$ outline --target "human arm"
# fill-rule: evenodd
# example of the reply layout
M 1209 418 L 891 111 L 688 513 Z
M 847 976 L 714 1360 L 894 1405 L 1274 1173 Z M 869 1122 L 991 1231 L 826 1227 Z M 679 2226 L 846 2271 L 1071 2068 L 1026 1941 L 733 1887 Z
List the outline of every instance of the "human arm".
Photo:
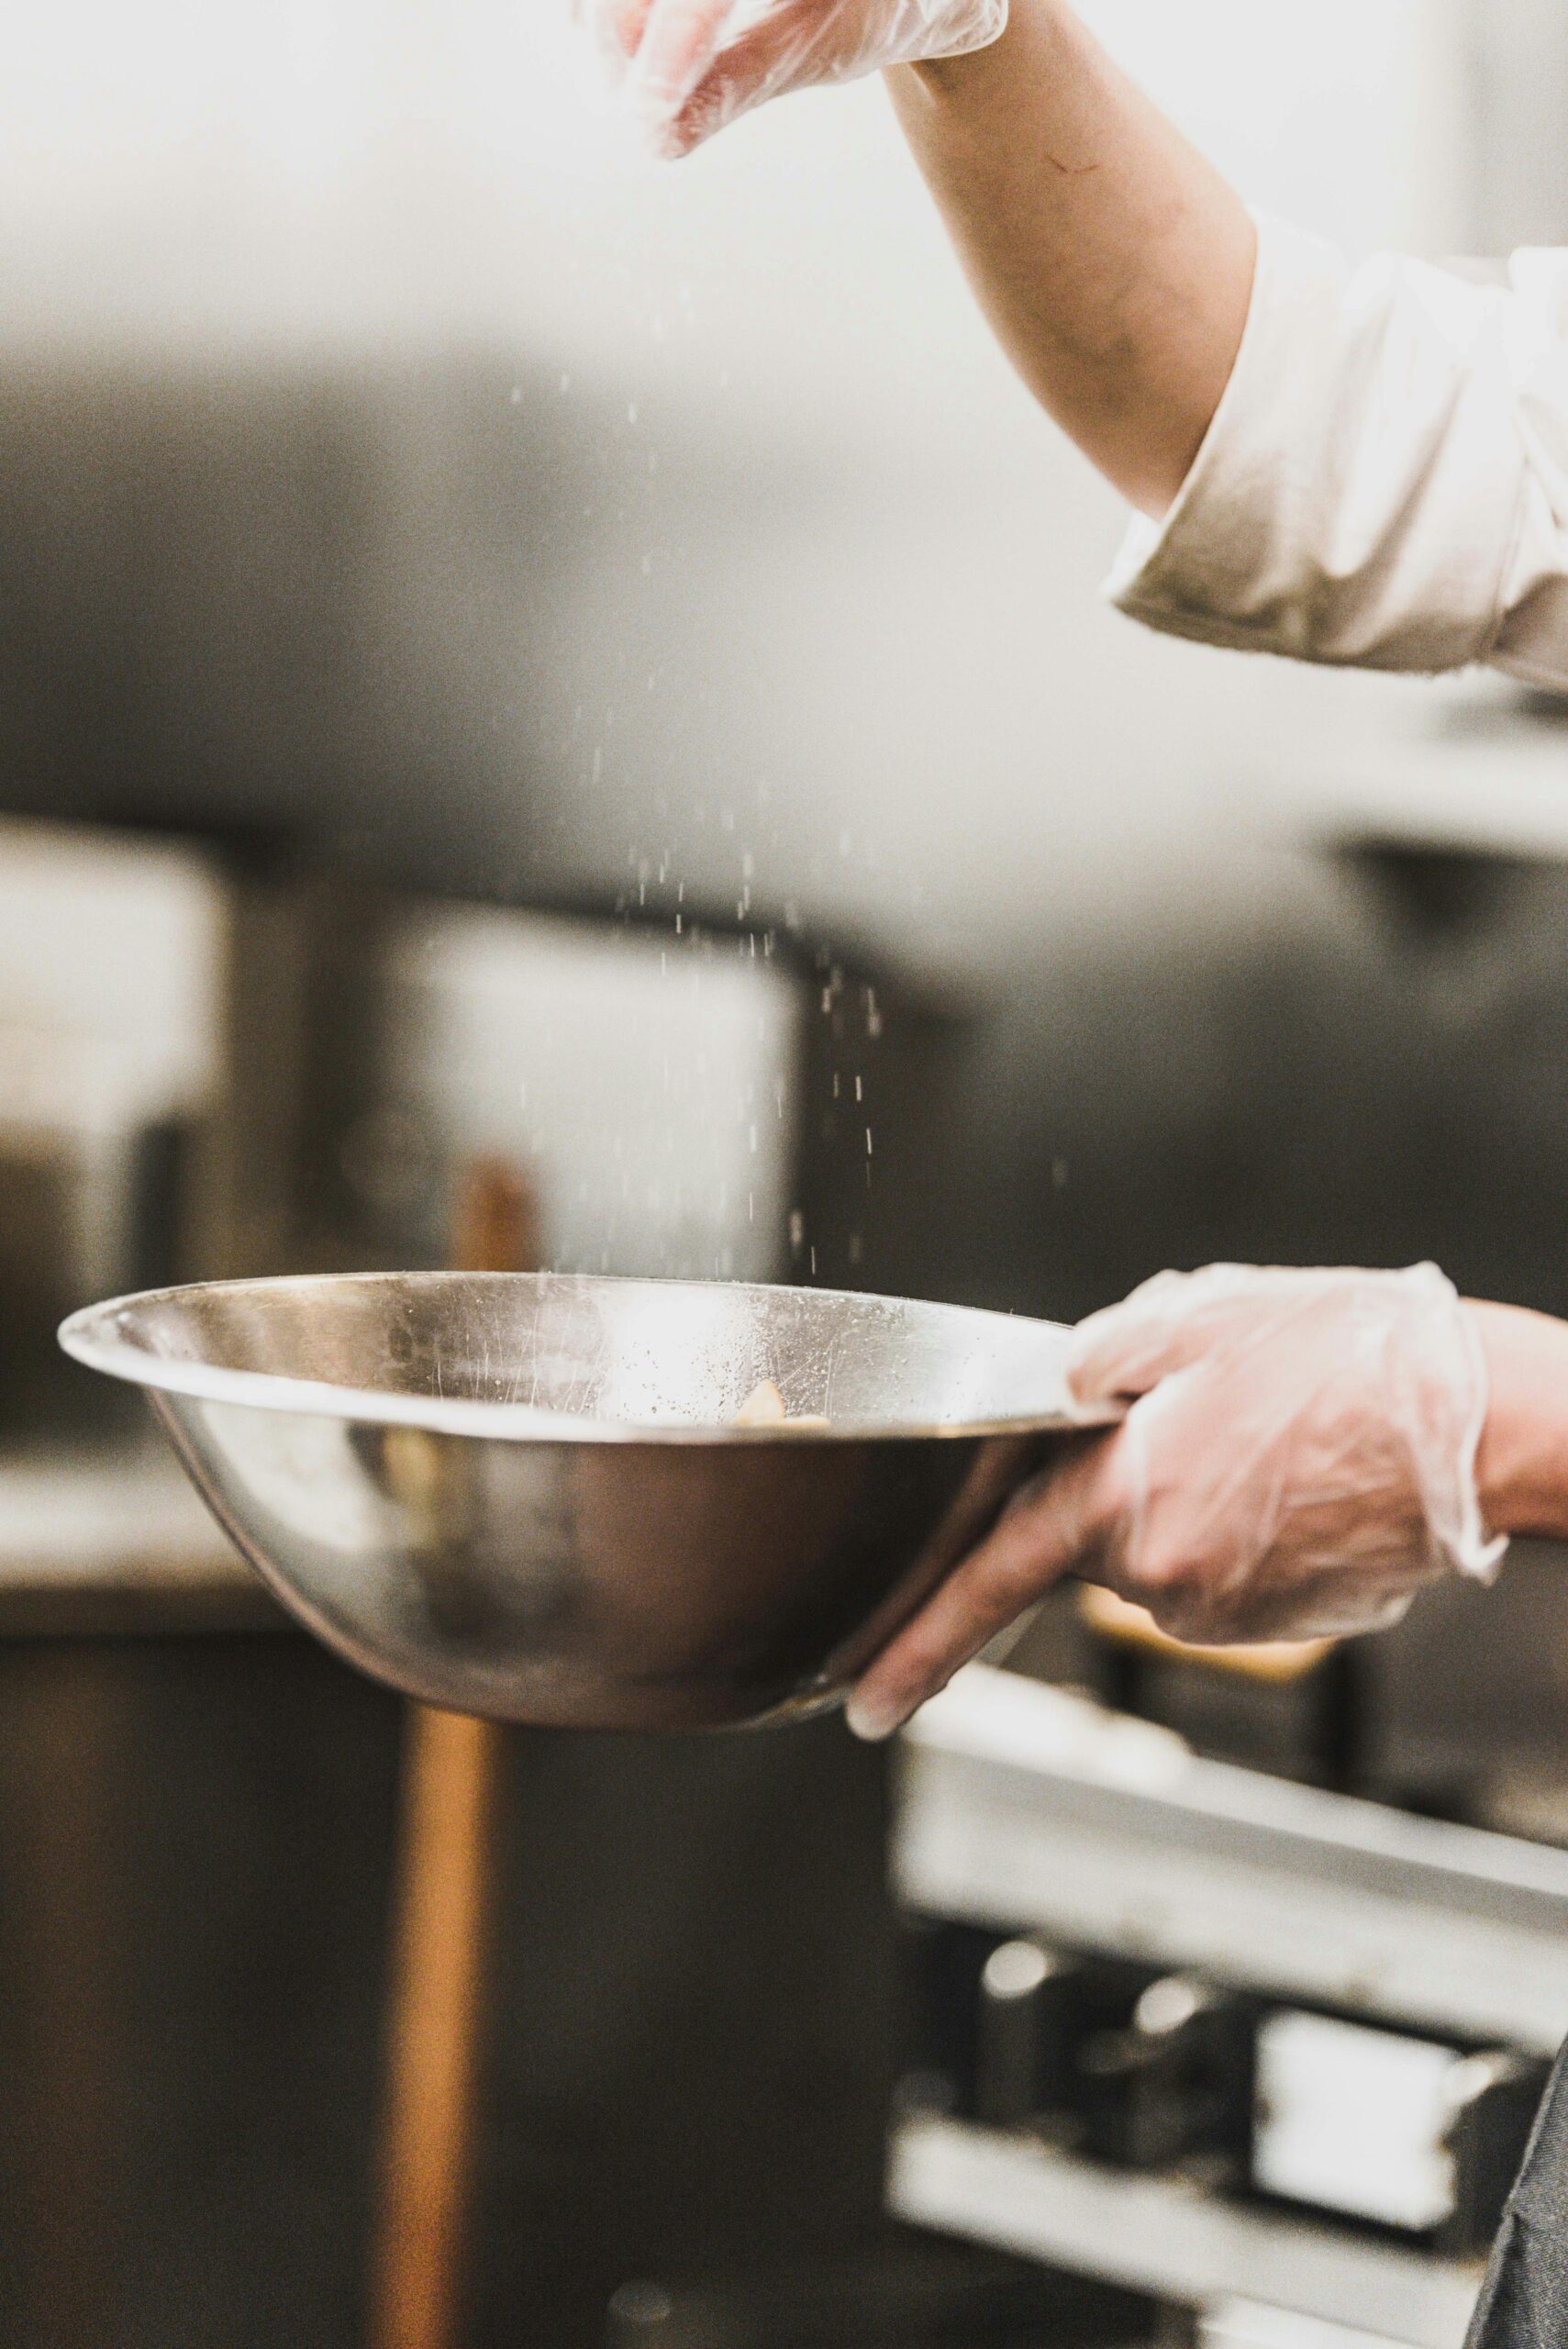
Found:
M 1234 193 L 1110 61 L 1062 0 L 1017 0 L 1007 32 L 991 50 L 889 74 L 900 118 L 982 304 L 1026 383 L 1140 513 L 1110 581 L 1113 600 L 1144 625 L 1211 643 L 1345 665 L 1433 672 L 1485 661 L 1538 685 L 1568 687 L 1568 252 L 1522 253 L 1498 284 L 1390 253 L 1352 267 L 1328 241 L 1266 217 L 1255 226 Z
M 1195 1276 L 1163 1275 L 1075 1333 L 1069 1381 L 1085 1410 L 1122 1409 L 1119 1426 L 1083 1436 L 1058 1466 L 1026 1493 L 863 1676 L 850 1709 L 861 1735 L 885 1734 L 1065 1575 L 1104 1583 L 1147 1608 L 1174 1635 L 1214 1643 L 1370 1631 L 1396 1619 L 1423 1584 L 1454 1571 L 1487 1578 L 1508 1534 L 1568 1535 L 1568 1322 L 1507 1307 L 1461 1302 L 1431 1266 L 1399 1275 L 1273 1273 L 1222 1266 Z
M 1166 512 L 1193 464 L 1230 376 L 1247 318 L 1257 238 L 1240 197 L 1106 55 L 1062 0 L 1014 0 L 1006 30 L 995 43 L 972 55 L 897 68 L 887 76 L 895 109 L 983 308 L 1030 391 L 1129 502 L 1152 518 Z
M 747 108 L 780 93 L 915 56 L 888 73 L 899 114 L 984 306 L 1035 394 L 1141 512 L 1110 583 L 1118 607 L 1148 626 L 1207 642 L 1347 665 L 1437 672 L 1484 661 L 1535 685 L 1568 691 L 1568 250 L 1516 254 L 1507 284 L 1490 285 L 1395 254 L 1351 267 L 1325 241 L 1264 218 L 1253 265 L 1251 222 L 1237 197 L 1103 55 L 1062 0 L 1017 0 L 999 39 L 1006 0 L 576 0 L 651 106 L 665 152 L 684 152 Z
M 607 55 L 623 58 L 627 101 L 667 155 L 685 154 L 739 115 L 787 89 L 841 80 L 883 64 L 900 119 L 988 317 L 1031 390 L 1129 498 L 1150 515 L 1164 512 L 1187 472 L 1224 390 L 1246 320 L 1255 235 L 1240 198 L 1106 56 L 1062 0 L 583 0 Z
M 1568 1540 L 1568 1320 L 1494 1303 L 1473 1303 L 1467 1308 L 1481 1338 L 1490 1400 L 1477 1456 L 1476 1474 L 1482 1516 L 1497 1532 Z

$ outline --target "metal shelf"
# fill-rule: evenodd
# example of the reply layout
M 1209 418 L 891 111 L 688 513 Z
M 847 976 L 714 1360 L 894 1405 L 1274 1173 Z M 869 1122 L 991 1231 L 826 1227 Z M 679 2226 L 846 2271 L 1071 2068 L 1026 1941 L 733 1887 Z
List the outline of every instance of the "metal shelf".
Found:
M 1409 2349 L 1462 2349 L 1480 2278 L 1480 2268 L 1440 2261 L 1341 2231 L 1221 2201 L 1170 2178 L 1110 2172 L 1029 2140 L 942 2119 L 922 2118 L 903 2122 L 892 2138 L 889 2207 L 906 2221 L 1196 2306 L 1233 2294 L 1381 2335 Z
M 1568 2032 L 1568 1853 L 1428 1820 L 1198 1758 L 1172 1733 L 1108 1713 L 1086 1699 L 983 1666 L 972 1666 L 920 1714 L 905 1738 L 893 1866 L 899 1897 L 920 1912 L 1046 1934 L 1411 2025 L 1551 2053 Z

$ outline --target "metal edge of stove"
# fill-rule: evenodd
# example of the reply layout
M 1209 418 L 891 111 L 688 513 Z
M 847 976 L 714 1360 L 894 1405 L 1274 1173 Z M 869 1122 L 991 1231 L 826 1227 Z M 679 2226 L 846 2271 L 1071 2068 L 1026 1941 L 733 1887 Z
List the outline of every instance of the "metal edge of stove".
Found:
M 1359 2321 L 1349 2328 L 1329 2320 L 1229 2294 L 1201 2310 L 1195 2349 L 1415 2349 L 1407 2333 L 1401 2341 L 1368 2332 Z
M 1393 2349 L 1462 2349 L 1481 2271 L 1326 2227 L 1217 2201 L 1173 2179 L 1107 2172 L 1038 2143 L 943 2119 L 917 2118 L 902 2122 L 892 2139 L 889 2206 L 900 2219 L 1197 2306 L 1240 2291 L 1288 2310 L 1384 2335 Z
M 1047 1934 L 1375 2016 L 1549 2053 L 1568 2032 L 1568 1854 L 1395 1810 L 1196 1757 L 1172 1733 L 1106 1712 L 1085 1698 L 984 1666 L 972 1666 L 920 1714 L 904 1739 L 892 1865 L 898 1897 L 919 1912 Z

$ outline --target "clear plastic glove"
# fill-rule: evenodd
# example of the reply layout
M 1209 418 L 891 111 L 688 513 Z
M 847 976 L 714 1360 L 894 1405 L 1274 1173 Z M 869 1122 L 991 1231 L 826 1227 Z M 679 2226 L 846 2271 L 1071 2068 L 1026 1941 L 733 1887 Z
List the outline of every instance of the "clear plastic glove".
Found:
M 889 66 L 967 53 L 994 42 L 1006 28 L 1008 0 L 576 0 L 578 17 L 591 34 L 624 102 L 660 151 L 672 157 L 685 154 L 743 113 L 778 95 L 811 85 L 846 81 Z
M 851 1722 L 862 1735 L 884 1735 L 1060 1577 L 1072 1571 L 1145 1607 L 1172 1636 L 1207 1645 L 1362 1632 L 1396 1622 L 1420 1585 L 1451 1571 L 1489 1579 L 1505 1545 L 1484 1535 L 1474 1467 L 1487 1406 L 1486 1369 L 1474 1320 L 1435 1265 L 1393 1273 L 1212 1267 L 1193 1275 L 1163 1274 L 1082 1325 L 1073 1338 L 1068 1383 L 1085 1420 L 1123 1413 L 1112 1432 L 1091 1437 L 1014 1502 L 995 1529 L 869 1670 L 851 1704 Z

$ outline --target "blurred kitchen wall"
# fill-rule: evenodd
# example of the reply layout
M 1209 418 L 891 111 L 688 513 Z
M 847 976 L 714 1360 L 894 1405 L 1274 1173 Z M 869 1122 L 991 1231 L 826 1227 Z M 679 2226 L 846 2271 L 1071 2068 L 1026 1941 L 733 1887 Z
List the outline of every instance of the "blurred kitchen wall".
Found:
M 1100 607 L 1095 588 L 1121 527 L 1118 505 L 1031 409 L 976 317 L 875 84 L 773 107 L 677 170 L 645 162 L 592 94 L 563 2 L 207 10 L 160 0 L 133 17 L 80 0 L 28 17 L 0 106 L 0 350 L 7 450 L 0 514 L 17 614 L 0 656 L 0 791 L 20 807 L 265 816 L 349 837 L 368 859 L 426 881 L 599 898 L 651 869 L 699 897 L 875 938 L 915 964 L 981 981 L 1068 927 L 1173 902 L 1191 931 L 1195 857 L 1208 916 L 1257 899 L 1258 872 L 1234 850 L 1237 814 L 1265 796 L 1281 742 L 1350 743 L 1407 725 L 1410 691 L 1161 645 Z M 1096 0 L 1095 21 L 1256 198 L 1343 238 L 1442 251 L 1550 229 L 1567 168 L 1529 129 L 1568 89 L 1563 30 L 1540 0 L 1340 0 L 1307 14 Z

